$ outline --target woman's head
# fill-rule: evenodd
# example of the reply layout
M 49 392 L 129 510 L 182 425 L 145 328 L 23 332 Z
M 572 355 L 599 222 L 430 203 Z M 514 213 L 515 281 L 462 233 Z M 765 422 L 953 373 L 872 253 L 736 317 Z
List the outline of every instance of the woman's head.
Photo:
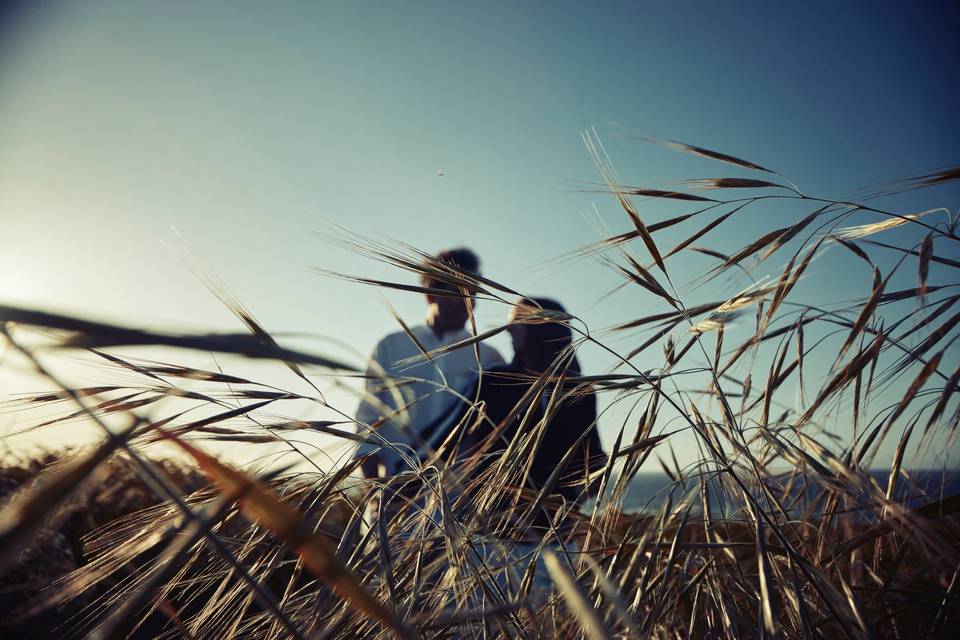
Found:
M 546 371 L 562 356 L 568 371 L 579 375 L 579 365 L 570 348 L 572 341 L 572 333 L 567 323 L 570 318 L 563 306 L 557 301 L 547 298 L 522 298 L 512 307 L 508 316 L 509 329 L 514 349 L 513 365 L 522 370 L 538 373 Z

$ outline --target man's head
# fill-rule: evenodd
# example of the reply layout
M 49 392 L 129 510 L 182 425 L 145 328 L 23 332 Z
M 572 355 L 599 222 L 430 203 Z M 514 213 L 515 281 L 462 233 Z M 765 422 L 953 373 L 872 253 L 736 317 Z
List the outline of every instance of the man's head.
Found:
M 469 316 L 468 303 L 475 306 L 475 298 L 461 298 L 461 289 L 449 280 L 460 280 L 455 276 L 444 278 L 425 273 L 421 277 L 421 284 L 426 288 L 451 292 L 451 296 L 428 293 L 426 296 L 428 304 L 428 322 L 437 335 L 461 329 L 465 324 Z M 424 264 L 432 269 L 439 265 L 445 265 L 469 274 L 479 275 L 479 259 L 473 251 L 464 247 L 460 247 L 441 251 L 431 260 L 426 260 Z

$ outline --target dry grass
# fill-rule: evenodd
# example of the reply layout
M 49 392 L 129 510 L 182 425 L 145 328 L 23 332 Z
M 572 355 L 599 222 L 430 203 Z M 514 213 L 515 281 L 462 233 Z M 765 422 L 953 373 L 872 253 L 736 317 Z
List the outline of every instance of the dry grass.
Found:
M 112 457 L 98 468 L 95 477 L 59 505 L 46 521 L 42 531 L 21 545 L 16 556 L 11 559 L 0 581 L 0 607 L 5 613 L 4 624 L 8 632 L 15 630 L 19 637 L 46 637 L 54 631 L 49 609 L 41 604 L 48 598 L 51 585 L 96 560 L 100 543 L 87 537 L 101 528 L 126 517 L 148 511 L 161 502 L 140 480 L 128 462 L 119 457 Z M 29 492 L 38 490 L 37 479 L 83 454 L 75 449 L 36 454 L 22 460 L 7 459 L 0 470 L 0 500 L 6 504 Z M 203 476 L 194 469 L 168 460 L 153 463 L 187 492 L 197 491 L 206 486 Z M 97 584 L 57 611 L 61 621 L 80 614 L 83 608 L 107 592 L 108 586 L 117 576 L 111 576 L 106 583 Z
M 76 635 L 208 638 L 498 637 L 917 638 L 947 638 L 959 624 L 960 496 L 912 486 L 911 455 L 953 447 L 958 418 L 957 305 L 957 221 L 944 211 L 902 213 L 883 209 L 882 198 L 959 179 L 954 167 L 872 188 L 859 203 L 809 196 L 772 169 L 722 153 L 670 141 L 665 144 L 762 177 L 720 177 L 686 182 L 712 196 L 624 184 L 593 133 L 584 136 L 604 182 L 634 228 L 587 246 L 573 256 L 600 255 L 629 286 L 664 303 L 665 310 L 592 333 L 574 316 L 559 318 L 575 331 L 574 346 L 603 350 L 618 365 L 606 374 L 570 376 L 560 367 L 529 383 L 528 398 L 547 393 L 551 403 L 589 389 L 636 408 L 637 429 L 621 427 L 601 478 L 602 497 L 584 513 L 565 505 L 547 487 L 523 487 L 523 477 L 545 428 L 517 406 L 520 433 L 494 464 L 481 464 L 483 449 L 474 448 L 448 463 L 472 423 L 486 418 L 474 405 L 450 438 L 411 473 L 384 483 L 350 481 L 351 466 L 327 473 L 279 470 L 259 479 L 204 454 L 203 440 L 286 443 L 297 454 L 296 431 L 311 428 L 351 442 L 377 438 L 375 425 L 352 425 L 350 418 L 310 422 L 270 416 L 289 400 L 330 408 L 321 393 L 302 395 L 222 372 L 122 358 L 104 349 L 126 345 L 160 345 L 278 360 L 308 380 L 317 370 L 353 376 L 349 366 L 327 357 L 283 348 L 237 303 L 219 291 L 252 335 L 173 335 L 0 306 L 7 345 L 59 384 L 23 336 L 38 327 L 53 336 L 45 349 L 80 349 L 143 380 L 140 386 L 83 387 L 10 402 L 18 407 L 72 402 L 66 415 L 27 427 L 84 417 L 104 429 L 104 443 L 47 468 L 0 513 L 0 559 L 8 577 L 36 562 L 38 531 L 54 536 L 70 507 L 104 469 L 124 468 L 152 497 L 117 519 L 94 516 L 83 544 L 83 561 L 30 600 L 30 607 L 79 612 L 66 626 Z M 508 305 L 520 294 L 505 285 L 451 269 L 412 247 L 388 246 L 342 232 L 334 241 L 415 274 L 425 273 L 465 294 Z M 834 300 L 796 301 L 796 287 L 826 251 L 845 252 L 873 278 L 860 299 L 837 306 Z M 720 251 L 697 245 L 718 228 L 735 227 L 745 212 L 773 202 L 794 202 L 804 214 L 739 246 Z M 671 262 L 692 255 L 715 258 L 704 279 L 728 278 L 735 292 L 725 299 L 690 304 L 670 273 Z M 654 514 L 626 514 L 621 507 L 636 472 L 658 458 L 675 489 Z M 193 475 L 150 462 L 143 449 L 159 441 L 173 443 L 192 457 L 211 485 L 199 488 Z M 699 207 L 675 218 L 646 222 L 633 197 Z M 682 468 L 671 455 L 672 440 L 691 434 L 699 452 L 696 463 Z M 881 446 L 896 448 L 886 487 L 867 473 Z M 363 511 L 375 497 L 392 516 L 370 526 Z M 752 282 L 752 275 L 782 253 L 784 262 L 772 279 Z M 674 246 L 659 246 L 657 235 L 670 228 L 688 229 Z M 423 293 L 411 285 L 343 276 L 368 285 Z M 731 343 L 733 319 L 753 324 L 751 335 Z M 659 344 L 664 352 L 659 367 L 639 369 L 637 358 L 649 358 Z M 554 519 L 546 529 L 527 526 L 543 513 Z M 607 343 L 620 336 L 632 342 L 622 354 Z M 466 341 L 463 347 L 505 329 L 499 327 Z M 849 425 L 839 440 L 830 432 L 835 424 Z M 121 431 L 107 424 L 125 416 Z M 183 408 L 206 408 L 203 418 Z M 916 499 L 905 505 L 904 486 Z M 912 285 L 897 284 L 909 272 Z

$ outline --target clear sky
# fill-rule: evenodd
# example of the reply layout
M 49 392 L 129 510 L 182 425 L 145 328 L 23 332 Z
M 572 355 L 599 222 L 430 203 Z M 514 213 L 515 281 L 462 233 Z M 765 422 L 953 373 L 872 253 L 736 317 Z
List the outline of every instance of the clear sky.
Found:
M 618 279 L 596 262 L 544 267 L 546 261 L 598 238 L 594 223 L 583 215 L 594 208 L 615 232 L 631 228 L 611 197 L 578 191 L 581 180 L 599 179 L 579 134 L 595 126 L 625 181 L 667 187 L 678 179 L 743 173 L 629 139 L 629 133 L 652 134 L 716 149 L 777 169 L 810 193 L 842 198 L 858 187 L 957 162 L 960 122 L 957 116 L 958 3 L 830 2 L 723 4 L 712 2 L 406 2 L 402 3 L 112 2 L 96 0 L 4 9 L 0 32 L 0 300 L 167 329 L 238 330 L 239 324 L 180 260 L 183 246 L 221 278 L 269 330 L 330 335 L 363 351 L 394 324 L 375 291 L 317 276 L 313 267 L 393 280 L 407 276 L 332 246 L 311 233 L 337 223 L 363 235 L 392 237 L 430 251 L 463 242 L 481 254 L 486 275 L 527 293 L 554 296 L 596 328 L 659 310 L 659 302 L 635 290 L 597 302 Z M 796 292 L 839 300 L 863 294 L 870 282 L 868 272 L 830 255 L 816 264 L 817 287 Z M 759 210 L 709 237 L 709 247 L 730 251 L 763 232 L 809 212 L 776 207 Z M 898 200 L 904 211 L 958 205 L 958 189 L 945 187 Z M 387 296 L 411 322 L 423 316 L 423 301 L 412 295 Z M 707 258 L 670 265 L 681 283 L 711 265 Z M 647 200 L 642 213 L 654 221 L 686 210 Z M 481 325 L 498 324 L 506 310 L 481 304 Z M 693 290 L 688 303 L 703 302 L 721 291 Z M 587 353 L 585 367 L 600 372 L 608 361 Z M 19 391 L 24 386 L 7 372 L 0 382 Z M 666 245 L 690 232 L 661 235 Z M 617 425 L 604 423 L 605 441 Z

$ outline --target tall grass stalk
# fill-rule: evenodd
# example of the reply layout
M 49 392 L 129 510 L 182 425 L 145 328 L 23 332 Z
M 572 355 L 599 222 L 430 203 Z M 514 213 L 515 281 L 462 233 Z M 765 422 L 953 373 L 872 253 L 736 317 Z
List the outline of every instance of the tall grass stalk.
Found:
M 935 447 L 950 453 L 959 423 L 957 220 L 946 209 L 906 213 L 885 208 L 884 198 L 960 180 L 956 166 L 874 187 L 855 203 L 805 193 L 777 171 L 737 157 L 682 143 L 655 141 L 749 175 L 691 180 L 679 190 L 624 184 L 595 131 L 583 135 L 603 182 L 596 189 L 612 194 L 632 226 L 562 258 L 599 257 L 620 279 L 619 286 L 661 302 L 664 310 L 593 331 L 574 313 L 562 317 L 526 308 L 526 321 L 564 322 L 574 331 L 573 349 L 529 385 L 527 400 L 543 394 L 549 415 L 568 394 L 599 393 L 612 405 L 636 406 L 614 435 L 608 466 L 596 474 L 601 496 L 582 512 L 552 492 L 558 473 L 543 487 L 526 486 L 524 478 L 546 429 L 521 402 L 511 416 L 524 425 L 493 465 L 482 464 L 485 447 L 466 447 L 465 433 L 488 417 L 474 398 L 458 397 L 469 408 L 446 440 L 421 458 L 399 449 L 415 471 L 382 482 L 351 477 L 357 463 L 327 471 L 284 468 L 262 476 L 234 468 L 203 452 L 204 442 L 285 443 L 294 455 L 310 459 L 295 435 L 304 429 L 322 432 L 350 445 L 362 440 L 387 446 L 373 425 L 354 424 L 348 407 L 331 407 L 312 380 L 320 374 L 344 381 L 366 374 L 334 358 L 281 347 L 229 294 L 218 293 L 249 329 L 250 335 L 173 335 L 20 308 L 0 307 L 4 339 L 61 390 L 7 401 L 8 409 L 74 403 L 62 416 L 22 426 L 39 432 L 61 421 L 84 418 L 98 424 L 103 444 L 11 498 L 0 514 L 0 558 L 9 570 L 44 526 L 53 527 L 66 496 L 111 456 L 124 456 L 159 500 L 155 507 L 123 517 L 89 534 L 85 564 L 57 581 L 28 612 L 57 609 L 93 590 L 96 596 L 60 628 L 65 634 L 119 637 L 144 633 L 144 619 L 160 618 L 160 637 L 329 638 L 380 637 L 509 638 L 885 638 L 946 637 L 959 622 L 960 497 L 918 483 L 911 466 Z M 394 282 L 334 273 L 362 285 L 409 292 L 482 298 L 507 307 L 521 294 L 509 286 L 453 268 L 417 248 L 374 241 L 339 229 L 325 239 L 453 289 L 423 289 L 401 273 Z M 119 356 L 114 348 L 151 345 L 275 360 L 309 381 L 314 393 L 298 393 L 227 373 Z M 869 273 L 873 284 L 854 301 L 795 300 L 798 282 L 814 278 L 809 267 L 827 252 L 846 252 Z M 100 362 L 142 379 L 140 384 L 69 388 L 41 364 L 62 349 L 84 350 Z M 797 204 L 801 215 L 736 247 L 710 248 L 699 245 L 720 227 L 736 227 L 745 213 L 779 201 Z M 144 456 L 145 448 L 163 440 L 189 454 L 211 481 L 207 489 L 187 494 Z M 701 280 L 727 279 L 737 292 L 725 299 L 694 302 L 670 269 L 686 255 L 715 260 Z M 651 513 L 624 509 L 633 479 L 657 461 L 674 484 Z M 589 347 L 610 357 L 612 369 L 592 375 L 574 375 L 565 368 L 574 350 Z M 654 222 L 640 213 L 637 198 L 690 205 L 688 213 Z M 296 401 L 336 412 L 337 420 L 278 419 L 283 404 Z M 696 462 L 681 466 L 673 452 L 674 439 L 693 436 Z M 893 451 L 887 482 L 880 485 L 868 471 L 882 451 Z M 474 336 L 454 346 L 467 348 L 506 329 L 506 324 L 480 333 L 471 319 Z M 776 257 L 784 261 L 771 278 L 752 278 Z M 671 227 L 685 232 L 671 247 L 657 240 Z M 385 517 L 370 523 L 366 506 L 375 499 Z M 728 327 L 749 320 L 754 330 L 744 339 Z M 130 426 L 116 434 L 107 422 L 126 415 Z M 543 512 L 554 518 L 544 529 L 527 526 Z M 661 347 L 660 366 L 641 365 Z M 48 343 L 20 339 L 38 330 Z M 818 380 L 815 362 L 831 363 Z M 448 348 L 415 357 L 430 361 Z M 396 389 L 404 378 L 382 379 Z M 909 272 L 912 285 L 896 284 Z

